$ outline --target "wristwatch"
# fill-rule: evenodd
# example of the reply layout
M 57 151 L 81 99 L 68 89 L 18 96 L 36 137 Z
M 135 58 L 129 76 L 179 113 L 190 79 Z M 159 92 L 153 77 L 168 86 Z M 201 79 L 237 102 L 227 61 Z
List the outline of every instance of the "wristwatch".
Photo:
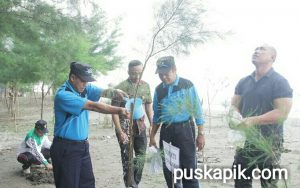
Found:
M 202 130 L 203 131 L 198 131 L 198 135 L 205 135 L 204 131 Z

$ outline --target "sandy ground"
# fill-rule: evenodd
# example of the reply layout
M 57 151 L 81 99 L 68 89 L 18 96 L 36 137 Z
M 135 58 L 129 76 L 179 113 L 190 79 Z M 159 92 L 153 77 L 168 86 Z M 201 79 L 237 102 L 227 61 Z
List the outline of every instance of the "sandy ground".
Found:
M 97 188 L 123 188 L 122 172 L 121 167 L 120 150 L 112 127 L 109 120 L 109 116 L 105 117 L 99 115 L 95 113 L 91 113 L 91 117 L 90 122 L 91 126 L 90 135 L 90 148 Z M 5 118 L 5 113 L 1 105 L 0 118 L 0 162 L 1 166 L 0 171 L 0 188 L 27 188 L 31 187 L 42 188 L 51 188 L 56 187 L 52 184 L 46 183 L 37 184 L 27 179 L 21 174 L 21 166 L 16 160 L 16 149 L 25 135 L 25 132 L 31 128 L 30 122 L 34 123 L 38 117 L 39 113 L 33 111 L 29 114 L 24 113 L 18 121 L 18 133 L 13 132 L 8 126 L 13 127 Z M 231 167 L 233 160 L 234 152 L 234 148 L 228 141 L 227 134 L 229 129 L 225 122 L 220 119 L 213 119 L 211 127 L 206 126 L 206 146 L 204 152 L 198 153 L 199 168 L 204 164 L 215 167 Z M 285 124 L 285 146 L 287 153 L 282 153 L 281 165 L 289 170 L 288 187 L 295 188 L 300 187 L 300 123 L 299 119 L 289 119 Z M 157 174 L 151 174 L 149 170 L 149 165 L 146 164 L 140 188 L 162 188 L 166 187 L 162 172 Z M 224 184 L 220 181 L 212 180 L 201 180 L 202 187 L 220 188 L 227 187 L 233 187 L 232 180 Z M 50 103 L 46 109 L 49 113 L 44 118 L 51 124 L 53 120 L 51 114 L 52 108 Z M 260 187 L 259 182 L 255 181 L 253 188 Z M 50 126 L 50 138 L 52 138 L 53 127 Z M 102 124 L 108 124 L 105 126 Z

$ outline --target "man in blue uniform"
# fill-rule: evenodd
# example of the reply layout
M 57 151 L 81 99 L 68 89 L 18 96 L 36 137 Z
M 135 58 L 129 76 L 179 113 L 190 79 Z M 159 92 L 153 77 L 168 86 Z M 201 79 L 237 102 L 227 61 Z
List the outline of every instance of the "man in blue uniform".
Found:
M 95 182 L 89 150 L 88 136 L 89 126 L 88 122 L 89 114 L 89 110 L 101 113 L 112 114 L 119 114 L 128 116 L 128 113 L 125 108 L 111 106 L 104 103 L 98 102 L 101 96 L 111 92 L 122 97 L 127 94 L 119 90 L 104 90 L 88 83 L 89 82 L 95 81 L 92 74 L 92 70 L 90 66 L 76 62 L 71 62 L 70 69 L 69 78 L 58 90 L 55 96 L 54 105 L 55 118 L 54 137 L 50 152 L 53 164 L 53 169 L 56 188 L 95 188 Z
M 177 75 L 174 57 L 170 56 L 162 57 L 157 60 L 157 68 L 156 73 L 158 73 L 162 83 L 157 86 L 155 90 L 153 104 L 154 115 L 153 118 L 153 123 L 150 138 L 150 146 L 156 146 L 155 135 L 161 124 L 160 139 L 160 148 L 163 152 L 163 141 L 167 142 L 180 149 L 179 156 L 179 168 L 188 170 L 188 171 L 197 169 L 196 154 L 196 148 L 201 151 L 203 148 L 205 143 L 203 126 L 204 122 L 201 104 L 195 88 L 192 82 Z M 181 182 L 174 183 L 174 188 L 199 188 L 199 183 L 197 179 L 187 179 L 183 178 Z M 165 179 L 169 188 L 172 188 L 173 183 L 172 172 L 167 169 L 164 157 L 163 160 L 163 170 Z M 195 134 L 195 122 L 198 129 L 197 137 Z
M 234 160 L 235 170 L 237 170 L 239 164 L 242 169 L 246 169 L 244 174 L 246 178 L 235 179 L 235 188 L 252 188 L 252 172 L 255 168 L 259 168 L 261 170 L 267 169 L 271 170 L 279 167 L 280 154 L 281 152 L 283 141 L 283 123 L 286 119 L 292 106 L 292 100 L 293 92 L 287 80 L 273 69 L 272 66 L 276 58 L 277 53 L 274 47 L 265 44 L 256 48 L 252 57 L 252 62 L 256 69 L 252 74 L 240 80 L 235 89 L 235 94 L 232 99 L 232 109 L 241 114 L 243 118 L 242 122 L 239 126 L 246 128 L 245 131 L 249 130 L 247 136 L 246 141 L 243 148 L 238 148 Z M 261 179 L 261 187 L 277 187 L 276 185 L 278 178 L 273 176 L 267 179 Z M 266 141 L 265 145 L 269 145 L 271 149 L 263 150 L 259 144 L 259 140 Z

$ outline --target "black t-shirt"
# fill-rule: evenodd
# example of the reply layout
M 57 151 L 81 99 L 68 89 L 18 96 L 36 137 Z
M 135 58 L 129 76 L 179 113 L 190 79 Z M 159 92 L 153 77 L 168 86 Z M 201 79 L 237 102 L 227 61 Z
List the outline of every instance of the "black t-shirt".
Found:
M 252 74 L 240 80 L 235 89 L 235 94 L 241 96 L 241 100 L 240 104 L 239 109 L 243 117 L 258 116 L 266 113 L 274 109 L 274 105 L 273 103 L 275 99 L 282 98 L 293 98 L 293 91 L 290 86 L 287 80 L 282 76 L 276 72 L 271 68 L 267 74 L 257 81 L 255 79 L 255 73 Z M 270 136 L 274 134 L 280 135 L 282 138 L 283 132 L 282 122 L 278 122 L 277 124 L 271 125 L 258 126 L 263 136 Z

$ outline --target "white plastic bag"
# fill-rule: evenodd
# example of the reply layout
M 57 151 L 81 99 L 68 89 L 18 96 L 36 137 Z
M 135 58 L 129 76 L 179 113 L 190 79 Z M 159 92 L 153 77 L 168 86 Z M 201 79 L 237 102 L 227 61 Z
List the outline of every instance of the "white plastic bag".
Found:
M 237 148 L 237 147 L 242 148 L 244 147 L 244 145 L 246 138 L 245 133 L 242 131 L 230 129 L 228 132 L 228 139 L 229 143 L 233 145 Z
M 162 172 L 162 161 L 161 154 L 160 150 L 156 148 L 153 146 L 152 146 L 147 149 L 147 162 L 149 162 L 149 170 L 150 174 L 156 174 Z
M 242 118 L 241 114 L 234 110 L 231 110 L 229 113 L 227 118 L 228 118 L 227 120 L 230 128 L 232 129 L 236 129 L 242 122 L 243 120 L 243 116 Z

